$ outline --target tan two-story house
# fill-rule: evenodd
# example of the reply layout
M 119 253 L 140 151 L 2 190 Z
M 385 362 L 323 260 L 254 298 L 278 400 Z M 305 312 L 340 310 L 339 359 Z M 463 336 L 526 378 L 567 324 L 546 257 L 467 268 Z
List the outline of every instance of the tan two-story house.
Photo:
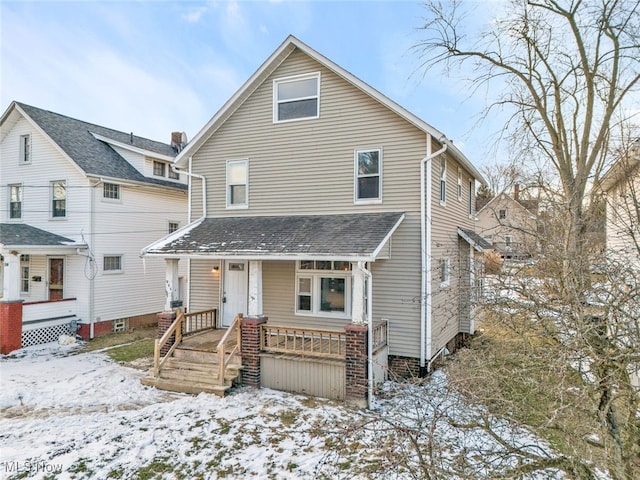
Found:
M 185 307 L 187 311 L 217 309 L 219 328 L 227 328 L 241 315 L 259 331 L 259 360 L 250 368 L 249 383 L 337 398 L 367 397 L 373 380 L 388 371 L 402 375 L 427 373 L 433 361 L 474 330 L 472 301 L 477 251 L 481 251 L 482 239 L 473 232 L 476 183 L 484 181 L 476 168 L 442 133 L 291 35 L 225 104 L 179 154 L 175 164 L 190 177 L 190 225 L 144 248 L 143 256 L 166 258 L 169 301 L 175 294 L 174 280 L 180 263 L 188 263 L 190 272 Z M 321 363 L 337 365 L 338 373 L 329 377 L 299 366 L 316 358 Z M 330 352 L 306 348 L 326 333 L 326 346 L 335 342 L 346 347 Z M 364 360 L 364 368 L 354 370 L 353 365 Z M 246 365 L 246 347 L 241 349 Z

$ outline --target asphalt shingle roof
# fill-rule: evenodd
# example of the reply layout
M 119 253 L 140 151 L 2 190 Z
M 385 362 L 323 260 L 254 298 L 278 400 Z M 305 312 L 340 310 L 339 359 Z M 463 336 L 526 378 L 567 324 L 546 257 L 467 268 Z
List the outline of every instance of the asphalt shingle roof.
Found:
M 469 239 L 475 244 L 474 247 L 476 246 L 482 249 L 491 249 L 493 248 L 492 244 L 479 234 L 472 230 L 461 228 L 459 226 L 459 230 Z
M 95 138 L 92 133 L 126 144 L 160 154 L 174 157 L 177 153 L 170 145 L 82 121 L 25 104 L 15 102 L 43 130 L 83 171 L 90 175 L 102 176 L 166 186 L 175 188 L 186 189 L 186 186 L 167 181 L 146 177 L 135 168 L 106 143 Z
M 73 240 L 57 235 L 35 227 L 26 224 L 16 223 L 0 223 L 0 244 L 7 246 L 66 246 L 70 244 L 76 244 Z
M 373 253 L 396 227 L 403 218 L 404 213 L 366 213 L 358 214 L 285 216 L 208 218 L 198 225 L 176 238 L 169 237 L 167 241 L 147 250 L 146 253 L 161 254 L 204 254 L 226 256 L 260 255 L 271 256 L 348 257 L 371 257 Z

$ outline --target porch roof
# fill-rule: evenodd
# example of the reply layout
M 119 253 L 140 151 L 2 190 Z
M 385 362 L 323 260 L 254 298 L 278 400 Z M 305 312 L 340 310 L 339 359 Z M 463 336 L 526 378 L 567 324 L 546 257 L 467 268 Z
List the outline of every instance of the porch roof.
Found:
M 23 223 L 0 223 L 0 248 L 8 249 L 9 248 L 20 250 L 43 249 L 54 249 L 57 251 L 60 249 L 69 248 L 73 249 L 80 248 L 86 248 L 85 244 L 77 243 L 70 239 Z
M 481 252 L 486 249 L 491 249 L 494 247 L 488 241 L 473 230 L 465 229 L 458 227 L 458 235 L 470 244 L 476 251 Z
M 167 257 L 193 256 L 203 256 L 211 258 L 276 259 L 319 259 L 326 258 L 350 260 L 373 261 L 398 227 L 404 218 L 404 213 L 375 213 L 318 215 L 231 217 L 202 219 L 143 249 L 142 255 L 159 255 Z

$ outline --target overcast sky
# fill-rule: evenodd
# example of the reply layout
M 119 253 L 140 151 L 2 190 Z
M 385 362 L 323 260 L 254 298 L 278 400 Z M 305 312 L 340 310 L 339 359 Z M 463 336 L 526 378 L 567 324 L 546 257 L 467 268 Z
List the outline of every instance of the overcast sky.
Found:
M 292 1 L 215 1 L 207 2 L 155 1 L 4 1 L 0 2 L 1 34 L 1 107 L 3 111 L 15 100 L 86 121 L 168 143 L 171 131 L 185 131 L 190 140 L 227 100 L 286 38 L 290 33 L 443 132 L 478 166 L 491 162 L 483 146 L 488 132 L 473 126 L 485 101 L 481 98 L 468 98 L 468 93 L 459 83 L 433 74 L 425 77 L 418 71 L 418 55 L 410 48 L 419 41 L 425 10 L 419 2 L 398 1 L 316 2 Z

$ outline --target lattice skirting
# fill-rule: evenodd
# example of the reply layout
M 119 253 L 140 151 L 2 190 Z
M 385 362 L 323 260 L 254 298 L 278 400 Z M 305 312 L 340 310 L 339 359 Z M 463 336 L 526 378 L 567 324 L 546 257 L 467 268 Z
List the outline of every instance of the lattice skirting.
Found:
M 57 325 L 22 332 L 22 348 L 52 342 L 56 342 L 61 335 L 76 335 L 71 330 L 68 322 L 63 324 Z

